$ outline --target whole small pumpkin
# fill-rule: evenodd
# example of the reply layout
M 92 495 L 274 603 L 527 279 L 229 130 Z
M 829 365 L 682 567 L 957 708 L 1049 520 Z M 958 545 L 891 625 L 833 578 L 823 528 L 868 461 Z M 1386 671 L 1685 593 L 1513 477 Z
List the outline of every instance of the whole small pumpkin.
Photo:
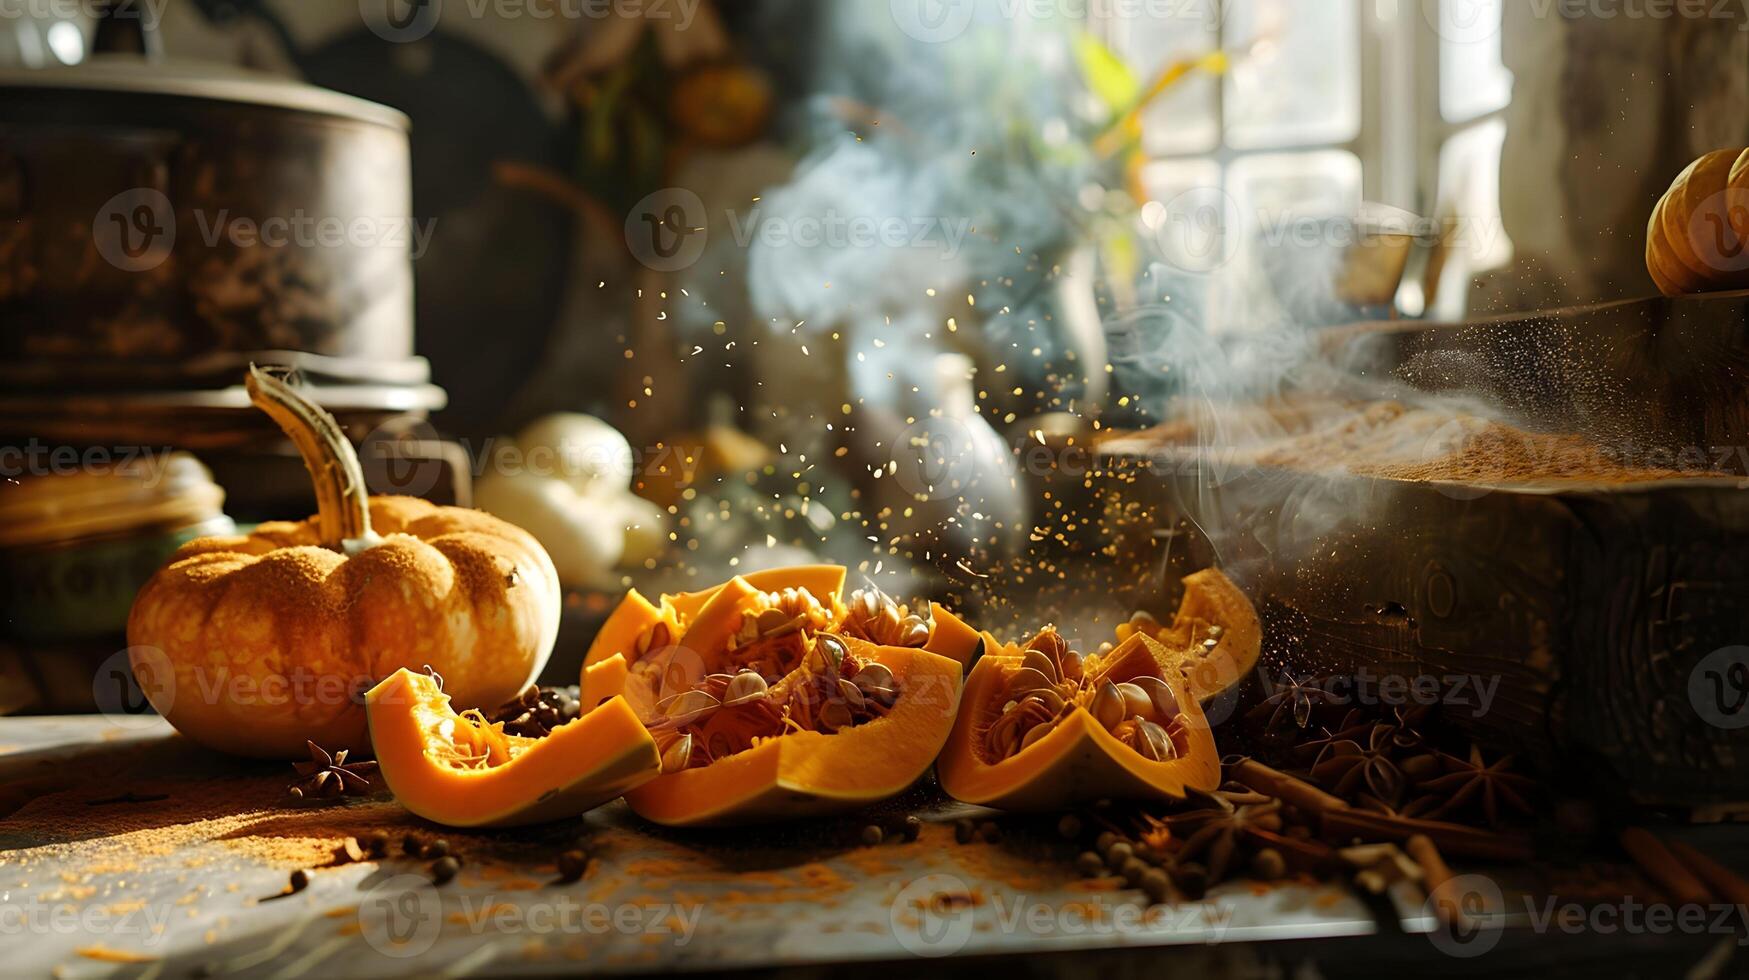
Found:
M 1749 150 L 1734 147 L 1712 151 L 1695 160 L 1678 175 L 1656 205 L 1648 223 L 1646 258 L 1647 270 L 1662 293 L 1668 296 L 1749 288 Z
M 333 418 L 279 379 L 251 366 L 247 387 L 253 402 L 276 420 L 297 447 L 314 481 L 319 513 L 302 522 L 265 522 L 248 535 L 200 538 L 183 546 L 136 595 L 127 626 L 132 666 L 148 699 L 182 734 L 213 749 L 254 757 L 295 758 L 307 755 L 306 739 L 329 748 L 363 750 L 369 745 L 362 692 L 400 668 L 437 671 L 457 704 L 493 706 L 514 696 L 538 675 L 556 639 L 562 594 L 551 559 L 530 534 L 483 512 L 401 497 L 369 497 L 356 455 Z

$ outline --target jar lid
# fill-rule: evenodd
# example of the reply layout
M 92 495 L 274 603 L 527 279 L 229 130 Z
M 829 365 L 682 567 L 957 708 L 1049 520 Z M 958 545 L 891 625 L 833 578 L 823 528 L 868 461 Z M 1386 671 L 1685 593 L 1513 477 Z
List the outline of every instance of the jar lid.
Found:
M 409 129 L 409 119 L 398 110 L 374 102 L 264 72 L 212 62 L 174 59 L 147 61 L 136 55 L 97 55 L 80 64 L 32 69 L 12 68 L 0 69 L 0 90 L 50 90 L 112 94 L 118 93 L 181 98 L 302 111 L 404 129 Z

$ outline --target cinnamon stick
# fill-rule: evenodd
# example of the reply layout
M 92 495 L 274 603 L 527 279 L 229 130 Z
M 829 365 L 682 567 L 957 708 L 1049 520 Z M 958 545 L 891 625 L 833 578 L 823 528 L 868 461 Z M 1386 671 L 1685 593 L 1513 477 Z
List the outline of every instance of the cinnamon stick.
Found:
M 1281 772 L 1253 759 L 1244 759 L 1232 765 L 1229 773 L 1230 777 L 1251 789 L 1272 796 L 1309 814 L 1315 815 L 1334 810 L 1344 810 L 1349 807 L 1346 802 L 1304 781 Z
M 1469 925 L 1467 918 L 1460 904 L 1439 893 L 1440 889 L 1453 878 L 1453 874 L 1437 847 L 1427 835 L 1418 833 L 1410 836 L 1404 844 L 1405 851 L 1421 870 L 1423 888 L 1429 899 L 1435 915 L 1455 932 L 1467 932 Z
M 1749 882 L 1712 858 L 1685 842 L 1673 840 L 1665 843 L 1669 850 L 1686 868 L 1702 880 L 1713 892 L 1736 905 L 1749 907 Z
M 1512 862 L 1530 861 L 1535 855 L 1530 839 L 1523 835 L 1486 831 L 1454 823 L 1402 817 L 1352 809 L 1327 811 L 1320 820 L 1324 838 L 1340 846 L 1355 840 L 1370 842 L 1387 841 L 1401 843 L 1418 834 L 1426 836 L 1444 854 Z
M 1630 827 L 1622 830 L 1618 837 L 1620 844 L 1642 873 L 1652 880 L 1678 905 L 1707 905 L 1712 903 L 1713 897 L 1707 886 L 1676 858 L 1661 840 L 1644 828 Z

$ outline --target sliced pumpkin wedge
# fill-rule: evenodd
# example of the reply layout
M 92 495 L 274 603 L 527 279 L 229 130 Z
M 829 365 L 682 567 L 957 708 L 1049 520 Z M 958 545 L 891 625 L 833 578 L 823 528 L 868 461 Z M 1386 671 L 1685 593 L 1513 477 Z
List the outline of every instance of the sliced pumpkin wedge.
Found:
M 538 739 L 505 734 L 501 725 L 488 725 L 477 711 L 457 714 L 433 677 L 400 669 L 366 693 L 368 724 L 381 775 L 403 807 L 423 818 L 452 827 L 515 826 L 575 816 L 617 797 L 658 776 L 660 759 L 653 737 L 622 697 L 610 697 L 581 717 Z M 617 678 L 612 664 L 593 672 L 594 691 L 618 688 L 625 674 L 620 660 Z M 585 690 L 593 685 L 586 674 Z
M 986 652 L 969 677 L 958 720 L 936 769 L 944 791 L 961 801 L 1015 810 L 1056 810 L 1099 799 L 1182 799 L 1188 789 L 1214 790 L 1220 782 L 1220 763 L 1212 733 L 1195 698 L 1180 695 L 1182 680 L 1161 668 L 1167 650 L 1147 635 L 1134 635 L 1104 655 L 1081 656 L 1049 628 L 1021 647 Z
M 1184 593 L 1172 624 L 1164 625 L 1142 614 L 1116 629 L 1120 643 L 1141 632 L 1160 644 L 1162 667 L 1185 677 L 1190 695 L 1204 703 L 1240 684 L 1255 667 L 1261 652 L 1262 630 L 1255 608 L 1234 582 L 1218 569 L 1209 568 L 1184 577 Z
M 927 616 L 913 615 L 910 605 L 898 603 L 873 586 L 843 594 L 847 571 L 842 565 L 813 565 L 771 569 L 736 577 L 709 589 L 662 596 L 654 603 L 632 589 L 599 630 L 585 655 L 586 667 L 619 653 L 632 666 L 654 651 L 676 648 L 696 657 L 698 664 L 713 670 L 719 651 L 736 644 L 745 616 L 787 601 L 818 610 L 804 627 L 807 631 L 825 630 L 888 645 L 912 646 L 955 660 L 967 669 L 984 647 L 982 636 L 939 603 L 929 603 Z
M 727 825 L 828 814 L 858 808 L 902 793 L 928 770 L 950 735 L 961 689 L 961 667 L 957 661 L 918 649 L 876 646 L 849 639 L 850 657 L 863 671 L 876 664 L 891 678 L 892 702 L 881 715 L 835 731 L 802 730 L 760 739 L 749 748 L 697 764 L 695 757 L 679 761 L 695 763 L 631 790 L 626 797 L 633 810 L 650 821 L 671 826 Z M 708 722 L 697 736 L 702 740 L 711 727 Z M 674 763 L 673 751 L 664 758 Z

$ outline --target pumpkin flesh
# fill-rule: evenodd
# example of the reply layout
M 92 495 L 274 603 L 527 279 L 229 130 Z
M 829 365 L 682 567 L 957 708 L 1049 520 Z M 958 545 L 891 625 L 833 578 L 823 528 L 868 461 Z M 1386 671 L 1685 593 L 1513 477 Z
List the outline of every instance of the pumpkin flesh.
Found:
M 402 805 L 420 817 L 452 827 L 515 826 L 575 816 L 626 793 L 660 773 L 660 762 L 653 739 L 623 699 L 612 698 L 540 739 L 508 735 L 479 719 L 457 714 L 432 677 L 400 669 L 366 693 L 366 711 L 381 775 Z
M 980 648 L 982 638 L 938 606 L 932 606 L 927 638 L 913 619 L 905 636 L 914 646 L 884 646 L 838 630 L 861 629 L 842 599 L 843 567 L 809 566 L 735 577 L 721 586 L 651 602 L 634 592 L 613 612 L 586 657 L 583 710 L 616 684 L 626 703 L 657 735 L 669 771 L 627 797 L 635 811 L 656 822 L 681 826 L 734 823 L 825 813 L 863 805 L 902 792 L 927 770 L 951 731 L 964 669 L 962 660 L 930 651 L 931 644 L 958 651 Z M 884 669 L 891 686 L 879 685 L 880 696 L 851 682 L 871 678 L 870 666 Z M 899 617 L 903 609 L 881 595 L 889 613 Z M 829 706 L 846 683 L 849 700 Z
M 720 825 L 823 815 L 855 808 L 902 793 L 927 771 L 949 736 L 958 702 L 961 668 L 956 661 L 920 650 L 856 645 L 859 655 L 891 669 L 902 693 L 886 715 L 832 734 L 808 730 L 779 736 L 705 766 L 667 774 L 625 794 L 633 810 L 648 820 L 670 826 Z
M 1220 763 L 1212 734 L 1195 698 L 1181 698 L 1175 758 L 1154 762 L 1117 738 L 1083 705 L 1072 706 L 1044 735 L 1007 758 L 999 758 L 988 748 L 990 728 L 1010 701 L 1010 683 L 1022 668 L 1024 652 L 1012 646 L 984 654 L 968 678 L 963 706 L 937 768 L 943 790 L 960 801 L 1006 809 L 1032 811 L 1058 810 L 1099 799 L 1182 799 L 1188 790 L 1214 790 L 1220 782 Z M 1159 664 L 1167 652 L 1148 636 L 1135 635 L 1096 661 L 1099 678 L 1117 683 L 1147 676 L 1167 679 Z

